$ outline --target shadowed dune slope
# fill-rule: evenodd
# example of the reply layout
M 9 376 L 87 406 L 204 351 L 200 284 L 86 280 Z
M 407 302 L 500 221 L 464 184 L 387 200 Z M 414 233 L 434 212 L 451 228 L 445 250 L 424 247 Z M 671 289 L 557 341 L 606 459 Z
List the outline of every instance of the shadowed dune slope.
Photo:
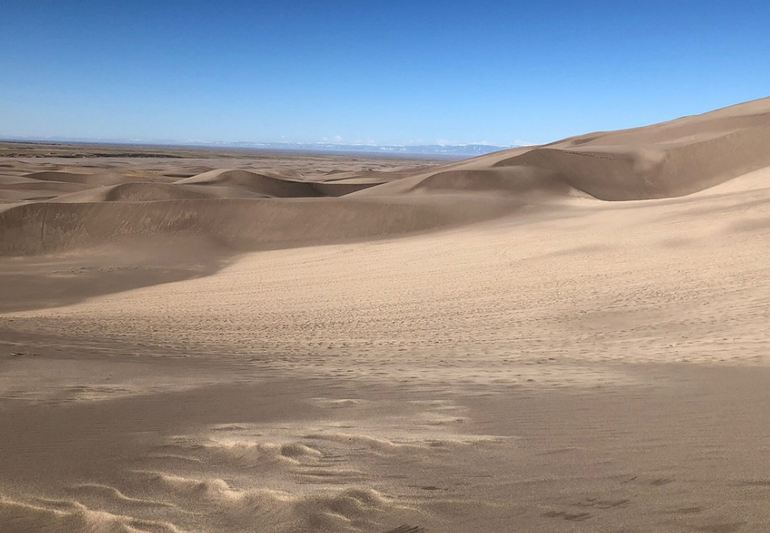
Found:
M 89 174 L 64 171 L 43 171 L 26 174 L 25 177 L 31 179 L 43 182 L 54 182 L 77 183 L 92 187 L 110 185 L 135 181 L 137 178 L 129 175 L 121 175 L 110 172 Z
M 40 181 L 51 181 L 77 183 L 87 183 L 93 179 L 91 175 L 60 171 L 41 171 L 27 174 L 23 177 Z
M 0 183 L 0 202 L 5 203 L 11 203 L 25 201 L 31 201 L 43 199 L 49 199 L 90 188 L 89 186 L 80 183 L 60 182 L 50 182 L 29 180 L 19 183 Z
M 7 184 L 0 184 L 0 190 L 15 191 L 42 191 L 51 192 L 55 194 L 70 193 L 68 192 L 79 191 L 89 188 L 90 186 L 74 182 L 44 182 L 30 181 L 26 182 Z
M 537 167 L 524 165 L 498 168 L 472 168 L 446 169 L 433 173 L 411 177 L 374 187 L 357 194 L 366 195 L 396 195 L 414 193 L 497 193 L 516 197 L 522 200 L 547 201 L 572 196 L 579 192 L 549 171 Z
M 492 198 L 474 201 L 459 195 L 439 202 L 412 198 L 390 201 L 325 198 L 317 199 L 286 199 L 279 201 L 273 199 L 179 200 L 131 203 L 113 202 L 78 203 L 33 203 L 21 205 L 0 212 L 0 255 L 26 255 L 103 244 L 120 238 L 157 239 L 172 245 L 177 237 L 193 237 L 235 250 L 246 250 L 315 244 L 365 238 L 376 238 L 483 220 L 509 212 L 513 207 L 511 202 Z
M 578 190 L 603 200 L 633 200 L 681 196 L 705 189 L 751 171 L 770 166 L 770 97 L 702 114 L 644 127 L 608 132 L 598 132 L 570 138 L 543 146 L 520 148 L 487 155 L 362 191 L 360 195 L 399 194 L 429 190 L 485 190 L 492 189 L 519 194 L 547 190 L 556 193 Z

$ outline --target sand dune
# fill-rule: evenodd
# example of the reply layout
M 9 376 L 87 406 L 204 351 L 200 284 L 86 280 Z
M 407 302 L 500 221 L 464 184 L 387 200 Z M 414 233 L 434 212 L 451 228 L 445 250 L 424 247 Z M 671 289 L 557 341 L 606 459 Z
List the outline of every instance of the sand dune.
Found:
M 199 199 L 217 197 L 204 191 L 199 191 L 192 188 L 170 184 L 146 182 L 133 182 L 109 186 L 92 188 L 82 192 L 56 197 L 55 202 L 76 203 L 113 202 L 139 202 L 169 200 Z
M 309 184 L 281 179 L 258 173 L 240 170 L 213 170 L 199 175 L 177 181 L 177 184 L 206 186 L 211 185 L 221 186 L 226 185 L 241 188 L 251 192 L 260 194 L 270 197 L 298 197 L 319 196 Z
M 361 196 L 397 195 L 412 193 L 498 193 L 529 201 L 546 200 L 580 195 L 581 191 L 575 189 L 549 172 L 535 166 L 512 166 L 501 168 L 458 169 L 449 169 L 422 176 L 409 177 L 375 187 L 367 191 L 362 191 Z
M 233 187 L 268 197 L 288 198 L 328 196 L 339 196 L 371 186 L 371 182 L 351 180 L 344 183 L 299 181 L 271 176 L 264 174 L 241 170 L 213 170 L 195 176 L 177 181 L 176 184 L 203 186 L 224 186 Z
M 465 189 L 478 187 L 520 192 L 533 189 L 572 188 L 603 200 L 627 200 L 670 197 L 685 195 L 713 186 L 751 171 L 770 165 L 770 97 L 704 114 L 655 125 L 621 131 L 592 133 L 559 141 L 543 146 L 516 149 L 480 157 L 465 163 L 453 165 L 438 173 L 432 172 L 371 189 L 361 194 L 377 194 L 396 193 L 435 187 Z M 472 179 L 488 169 L 496 169 L 487 179 Z
M 380 238 L 482 220 L 512 210 L 510 203 L 486 199 L 475 202 L 456 197 L 439 203 L 410 198 L 399 201 L 327 199 L 288 199 L 279 203 L 270 199 L 182 200 L 148 202 L 30 203 L 0 212 L 0 255 L 24 255 L 74 249 L 113 242 L 117 239 L 167 239 L 195 236 L 206 242 L 217 243 L 238 251 L 304 245 L 322 242 L 330 243 L 362 238 Z
M 621 131 L 583 135 L 545 146 L 496 162 L 494 166 L 530 165 L 549 170 L 574 187 L 604 200 L 624 200 L 680 196 L 701 190 L 770 164 L 770 99 L 764 99 L 721 110 L 651 126 Z
M 458 162 L 233 152 L 151 151 L 71 147 L 80 164 L 74 165 L 66 149 L 14 146 L 0 182 L 0 405 L 0 531 L 103 532 L 355 531 L 385 533 L 496 531 L 556 532 L 691 531 L 738 533 L 768 530 L 770 366 L 770 98 L 651 126 L 577 136 L 543 146 L 523 147 Z

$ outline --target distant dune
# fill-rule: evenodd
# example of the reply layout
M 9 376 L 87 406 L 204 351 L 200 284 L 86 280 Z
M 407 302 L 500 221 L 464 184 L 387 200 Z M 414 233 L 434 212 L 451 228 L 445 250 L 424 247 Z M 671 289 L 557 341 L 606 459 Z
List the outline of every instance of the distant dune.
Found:
M 242 170 L 228 170 L 213 170 L 188 178 L 177 181 L 176 184 L 181 185 L 229 188 L 238 191 L 260 195 L 265 197 L 288 198 L 330 196 L 339 196 L 369 187 L 376 184 L 364 181 L 358 182 L 352 180 L 342 183 L 333 181 L 329 182 L 323 181 L 300 181 L 259 173 Z

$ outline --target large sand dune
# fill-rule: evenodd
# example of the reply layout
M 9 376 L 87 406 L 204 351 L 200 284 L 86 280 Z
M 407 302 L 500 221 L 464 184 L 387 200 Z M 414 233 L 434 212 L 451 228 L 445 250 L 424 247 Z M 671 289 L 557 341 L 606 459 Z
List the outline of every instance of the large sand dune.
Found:
M 490 531 L 562 532 L 671 531 L 738 533 L 770 530 L 770 423 L 770 334 L 770 98 L 652 126 L 583 135 L 542 146 L 523 147 L 458 162 L 253 153 L 131 150 L 132 158 L 121 158 L 118 149 L 70 148 L 83 159 L 37 157 L 51 148 L 16 146 L 2 166 L 0 224 L 0 532 L 358 531 L 400 533 Z
M 529 190 L 554 189 L 569 187 L 604 200 L 630 200 L 679 196 L 702 190 L 751 171 L 770 165 L 770 99 L 763 99 L 704 114 L 655 125 L 619 131 L 591 133 L 540 146 L 496 153 L 452 166 L 437 174 L 433 172 L 369 190 L 365 194 L 419 190 L 427 188 L 493 188 L 520 193 Z M 496 172 L 483 177 L 492 168 Z

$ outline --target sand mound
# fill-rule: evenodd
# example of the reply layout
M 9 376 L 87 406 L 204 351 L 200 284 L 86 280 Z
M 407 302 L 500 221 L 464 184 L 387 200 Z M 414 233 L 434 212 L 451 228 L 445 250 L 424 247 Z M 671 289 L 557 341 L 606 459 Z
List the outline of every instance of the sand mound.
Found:
M 235 193 L 228 194 L 220 192 L 220 196 L 227 197 L 243 197 L 242 191 L 249 192 L 250 196 L 259 195 L 266 197 L 291 198 L 329 196 L 342 196 L 377 184 L 364 180 L 350 180 L 342 182 L 324 182 L 298 181 L 245 170 L 239 170 L 217 169 L 174 182 L 178 185 L 201 186 L 236 189 Z
M 170 184 L 146 182 L 136 182 L 89 189 L 76 193 L 61 196 L 55 199 L 56 202 L 75 203 L 102 202 L 139 202 L 173 200 L 211 198 L 216 196 L 205 191 L 195 190 L 187 187 Z
M 264 174 L 243 170 L 234 170 L 220 169 L 207 172 L 174 182 L 181 185 L 212 186 L 224 186 L 235 187 L 267 196 L 287 198 L 296 197 L 309 197 L 320 196 L 319 192 L 313 189 L 312 184 L 282 179 Z
M 378 492 L 370 488 L 354 488 L 305 494 L 294 494 L 284 491 L 262 488 L 242 490 L 232 487 L 225 480 L 216 478 L 198 479 L 156 472 L 137 472 L 145 477 L 149 491 L 158 491 L 167 496 L 193 506 L 199 513 L 203 511 L 202 521 L 213 517 L 232 525 L 238 530 L 251 530 L 255 523 L 260 524 L 267 530 L 279 532 L 298 531 L 372 531 L 378 529 L 377 518 L 382 516 L 385 511 L 393 511 L 396 506 Z
M 113 514 L 105 511 L 90 509 L 78 502 L 61 502 L 49 501 L 29 504 L 0 497 L 0 521 L 3 525 L 3 531 L 10 533 L 20 533 L 34 531 L 42 533 L 46 532 L 75 531 L 126 532 L 147 531 L 177 533 L 181 531 L 170 523 L 159 521 L 138 519 L 130 516 Z
M 538 190 L 565 191 L 573 188 L 604 200 L 626 200 L 660 198 L 686 195 L 718 184 L 751 171 L 770 166 L 770 97 L 703 114 L 645 127 L 609 132 L 592 133 L 537 147 L 515 149 L 492 154 L 369 189 L 361 194 L 394 194 L 435 189 L 471 191 L 500 190 L 522 193 Z M 508 173 L 478 172 L 492 170 L 508 169 Z
M 207 198 L 208 196 L 202 192 L 176 186 L 172 184 L 152 183 L 128 183 L 109 187 L 105 196 L 105 201 L 132 201 L 136 202 L 147 201 L 172 200 L 185 199 L 198 199 Z

